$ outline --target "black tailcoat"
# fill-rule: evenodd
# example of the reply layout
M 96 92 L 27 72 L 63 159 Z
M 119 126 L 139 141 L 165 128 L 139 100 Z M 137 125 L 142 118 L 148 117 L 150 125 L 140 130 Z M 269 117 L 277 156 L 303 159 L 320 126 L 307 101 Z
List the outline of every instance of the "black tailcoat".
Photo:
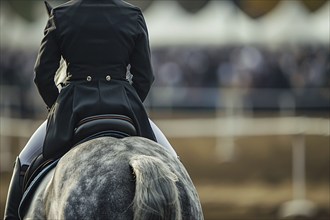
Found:
M 35 82 L 41 96 L 46 104 L 50 109 L 48 120 L 47 131 L 44 144 L 44 157 L 48 157 L 63 153 L 70 148 L 74 128 L 78 121 L 86 117 L 97 114 L 123 114 L 132 118 L 140 136 L 155 140 L 155 137 L 150 126 L 147 114 L 142 103 L 145 99 L 154 79 L 150 59 L 150 52 L 147 27 L 140 9 L 120 0 L 73 0 L 55 8 L 51 11 L 35 66 Z M 59 93 L 54 81 L 54 77 L 59 65 L 61 57 L 67 62 L 67 84 Z M 133 76 L 131 85 L 125 78 L 128 64 L 132 65 L 130 71 Z M 106 79 L 107 75 L 111 77 L 110 81 Z

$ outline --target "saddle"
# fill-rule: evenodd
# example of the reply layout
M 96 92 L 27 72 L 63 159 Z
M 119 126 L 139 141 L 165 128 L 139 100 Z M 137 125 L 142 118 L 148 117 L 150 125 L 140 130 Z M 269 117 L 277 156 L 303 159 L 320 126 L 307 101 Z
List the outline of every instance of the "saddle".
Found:
M 109 136 L 117 138 L 121 138 L 138 135 L 132 120 L 132 119 L 124 115 L 112 114 L 104 114 L 102 115 L 98 115 L 92 116 L 85 118 L 78 122 L 76 127 L 74 130 L 73 143 L 74 143 L 73 147 L 83 142 L 96 138 L 100 137 Z M 23 191 L 26 194 L 31 195 L 42 178 L 48 173 L 43 171 L 51 170 L 48 168 L 55 165 L 59 158 L 56 158 L 45 160 L 40 153 L 34 160 L 27 170 L 24 177 L 23 186 Z M 28 196 L 24 196 L 25 200 L 26 200 Z M 35 186 L 31 186 L 32 183 Z M 25 192 L 28 190 L 30 192 Z M 22 200 L 21 204 L 24 202 Z
M 137 132 L 134 126 L 132 119 L 126 116 L 122 115 L 110 114 L 104 115 L 97 115 L 88 117 L 81 120 L 77 125 L 74 131 L 74 136 L 73 141 L 76 145 L 82 142 L 99 137 L 105 136 L 109 136 L 113 137 L 120 138 L 137 135 Z

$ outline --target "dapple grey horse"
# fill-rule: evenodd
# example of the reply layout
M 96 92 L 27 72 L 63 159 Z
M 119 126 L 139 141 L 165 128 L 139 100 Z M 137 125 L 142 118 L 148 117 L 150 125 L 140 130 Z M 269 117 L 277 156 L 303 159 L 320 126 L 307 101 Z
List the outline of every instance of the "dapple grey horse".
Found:
M 170 220 L 186 219 L 193 220 L 203 220 L 203 215 L 201 205 L 197 192 L 185 168 L 179 160 L 159 144 L 141 137 L 128 137 L 121 139 L 109 137 L 101 137 L 79 144 L 62 157 L 55 168 L 45 176 L 35 193 L 28 208 L 24 214 L 24 219 L 80 219 L 111 219 L 118 220 L 122 219 L 147 220 L 155 220 L 159 219 Z

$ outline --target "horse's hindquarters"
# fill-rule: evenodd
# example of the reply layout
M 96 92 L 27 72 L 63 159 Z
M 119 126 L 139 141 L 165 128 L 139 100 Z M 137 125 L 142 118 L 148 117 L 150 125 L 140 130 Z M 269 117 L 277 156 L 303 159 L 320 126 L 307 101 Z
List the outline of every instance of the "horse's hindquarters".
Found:
M 201 207 L 197 193 L 185 169 L 178 160 L 160 145 L 144 138 L 134 137 L 119 139 L 105 137 L 91 140 L 77 146 L 66 154 L 58 163 L 53 178 L 47 177 L 37 191 L 27 215 L 33 219 L 125 219 L 133 219 L 135 208 L 143 204 L 152 204 L 151 198 L 161 199 L 163 205 L 148 205 L 155 216 L 162 216 L 165 220 L 180 219 L 180 214 L 183 219 L 203 219 Z M 143 197 L 139 204 L 135 203 L 137 194 Z M 38 209 L 45 210 L 36 218 L 31 213 L 38 213 Z M 157 162 L 148 164 L 148 159 Z M 139 216 L 144 217 L 143 208 Z M 179 211 L 179 214 L 171 214 Z M 145 173 L 148 175 L 139 175 Z M 156 183 L 155 187 L 151 186 Z

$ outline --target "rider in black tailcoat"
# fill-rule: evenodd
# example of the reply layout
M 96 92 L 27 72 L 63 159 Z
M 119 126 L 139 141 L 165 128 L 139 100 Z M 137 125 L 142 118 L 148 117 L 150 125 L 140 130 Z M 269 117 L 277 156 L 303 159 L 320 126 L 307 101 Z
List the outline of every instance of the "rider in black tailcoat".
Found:
M 102 114 L 119 114 L 128 116 L 132 119 L 139 135 L 155 141 L 160 140 L 172 153 L 176 154 L 166 138 L 153 122 L 149 122 L 143 103 L 149 91 L 154 78 L 150 61 L 150 52 L 147 27 L 140 9 L 121 0 L 73 0 L 53 9 L 46 3 L 48 7 L 49 19 L 47 23 L 35 67 L 35 82 L 41 95 L 49 110 L 46 130 L 45 122 L 36 130 L 16 160 L 12 177 L 8 190 L 6 205 L 4 213 L 4 220 L 18 219 L 18 209 L 22 196 L 22 182 L 27 169 L 32 163 L 31 159 L 38 155 L 40 149 L 44 160 L 61 156 L 72 147 L 72 143 L 74 128 L 80 120 L 90 116 Z M 61 58 L 66 61 L 66 79 L 60 93 L 54 82 L 54 78 L 59 67 Z M 131 84 L 126 79 L 126 74 L 128 65 L 133 76 Z
M 46 27 L 35 67 L 35 82 L 44 101 L 50 110 L 48 118 L 47 131 L 44 144 L 44 158 L 62 154 L 70 148 L 74 128 L 78 121 L 86 117 L 98 114 L 123 114 L 133 119 L 139 135 L 155 141 L 155 137 L 149 123 L 147 114 L 142 103 L 145 99 L 154 79 L 150 59 L 150 51 L 146 24 L 140 9 L 121 0 L 73 0 L 51 10 L 49 19 Z M 60 94 L 54 82 L 54 77 L 59 65 L 62 56 L 67 65 L 67 78 Z M 131 85 L 126 79 L 127 67 L 130 63 L 130 71 L 133 76 Z

